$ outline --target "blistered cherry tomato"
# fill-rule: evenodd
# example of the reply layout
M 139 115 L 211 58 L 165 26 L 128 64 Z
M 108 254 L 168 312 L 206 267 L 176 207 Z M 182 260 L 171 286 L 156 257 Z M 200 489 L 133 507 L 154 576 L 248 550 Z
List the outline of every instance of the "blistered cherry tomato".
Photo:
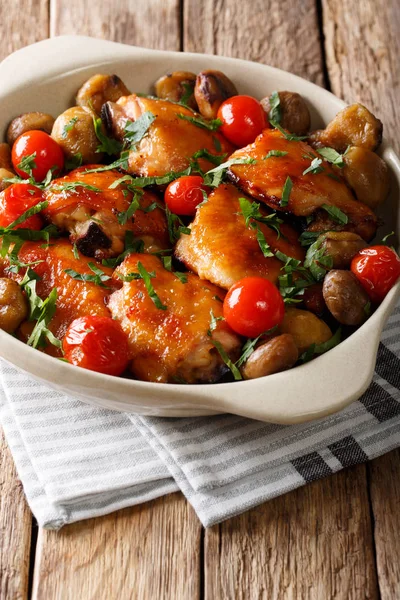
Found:
M 202 176 L 192 175 L 190 176 L 184 176 L 177 179 L 170 183 L 166 189 L 164 199 L 167 206 L 171 212 L 180 215 L 194 215 L 196 211 L 196 207 L 204 200 L 203 192 L 207 192 L 207 188 L 203 185 L 203 180 Z
M 0 227 L 6 227 L 16 220 L 26 211 L 42 201 L 42 194 L 40 189 L 30 184 L 16 183 L 5 189 L 0 195 Z M 43 225 L 43 219 L 40 214 L 36 214 L 29 217 L 14 228 L 25 228 L 35 230 L 40 230 Z
M 258 277 L 248 277 L 240 280 L 230 288 L 225 298 L 223 306 L 223 314 L 230 327 L 237 333 L 243 336 L 253 338 L 280 324 L 284 316 L 284 303 L 281 295 L 276 286 L 266 279 Z
M 362 249 L 353 259 L 351 265 L 351 270 L 369 295 L 372 301 L 377 303 L 381 302 L 389 291 L 400 277 L 400 258 L 389 246 L 378 245 Z
M 46 177 L 47 173 L 51 168 L 55 167 L 54 174 L 60 174 L 64 166 L 64 155 L 61 147 L 47 133 L 37 130 L 33 131 L 29 131 L 19 136 L 15 142 L 12 149 L 12 161 L 15 171 L 23 178 L 29 178 L 29 164 L 24 171 L 19 166 L 24 158 L 34 155 L 32 158 L 35 166 L 31 169 L 34 178 L 38 183 Z
M 218 111 L 218 117 L 222 122 L 220 131 L 230 142 L 239 147 L 245 146 L 253 142 L 258 135 L 268 126 L 266 120 L 265 112 L 260 103 L 254 97 L 243 95 L 238 95 L 225 100 L 221 105 Z
M 129 350 L 127 337 L 118 322 L 109 317 L 95 316 L 86 316 L 75 319 L 68 328 L 62 342 L 65 358 L 71 363 L 77 366 L 102 373 L 117 376 L 122 374 L 129 362 Z

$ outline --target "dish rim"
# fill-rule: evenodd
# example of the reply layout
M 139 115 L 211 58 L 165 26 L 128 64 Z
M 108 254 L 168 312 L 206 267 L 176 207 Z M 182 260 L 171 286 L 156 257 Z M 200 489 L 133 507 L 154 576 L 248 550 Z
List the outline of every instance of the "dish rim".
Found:
M 165 416 L 185 416 L 186 412 L 194 415 L 197 406 L 199 415 L 231 412 L 267 421 L 287 424 L 314 419 L 336 412 L 360 396 L 368 386 L 372 378 L 381 331 L 400 293 L 400 280 L 370 318 L 354 333 L 332 350 L 308 363 L 287 371 L 255 380 L 225 383 L 180 385 L 171 383 L 164 384 L 114 377 L 91 371 L 84 370 L 39 352 L 6 333 L 0 330 L 0 356 L 21 369 L 53 386 L 60 387 L 87 401 L 105 406 L 105 398 L 101 403 L 89 390 L 119 388 L 124 395 L 136 392 L 141 403 L 150 401 L 152 396 L 156 396 L 156 403 L 159 409 L 156 413 Z M 102 66 L 114 64 L 118 60 L 128 60 L 134 56 L 152 58 L 171 56 L 179 61 L 185 58 L 237 65 L 239 74 L 242 68 L 252 66 L 279 76 L 294 79 L 307 87 L 313 87 L 319 95 L 324 95 L 339 106 L 344 107 L 345 103 L 330 92 L 296 75 L 270 66 L 239 59 L 211 55 L 147 49 L 83 36 L 60 36 L 28 46 L 10 55 L 0 65 L 3 82 L 8 73 L 14 75 L 13 82 L 0 96 L 0 100 L 17 92 L 23 86 L 49 82 L 52 78 L 70 74 L 96 66 L 95 60 Z M 364 356 L 364 370 L 360 372 L 360 380 L 352 389 L 344 398 L 338 394 L 335 400 L 324 406 L 314 402 L 309 410 L 291 407 L 290 399 L 286 397 L 287 409 L 261 406 L 259 388 L 264 386 L 272 392 L 285 385 L 285 381 L 297 376 L 304 380 L 310 380 L 310 373 L 316 370 L 324 371 L 332 361 L 343 365 L 343 358 L 352 354 L 349 349 L 357 343 L 366 348 Z M 153 413 L 154 401 L 144 407 L 133 403 L 120 405 L 113 391 L 108 405 L 119 410 L 149 414 Z M 389 144 L 383 143 L 384 156 L 390 155 L 390 163 L 400 183 L 400 161 Z M 41 64 L 37 57 L 48 55 L 51 47 L 53 55 L 49 65 Z M 182 395 L 182 410 L 170 406 Z M 243 397 L 247 392 L 253 405 L 244 406 Z M 65 71 L 65 64 L 76 58 L 75 64 Z M 74 46 L 72 56 L 64 51 L 71 48 L 71 42 Z M 317 392 L 311 382 L 310 393 Z M 251 396 L 257 392 L 257 401 Z M 33 363 L 39 363 L 33 371 Z M 21 69 L 15 65 L 23 65 Z

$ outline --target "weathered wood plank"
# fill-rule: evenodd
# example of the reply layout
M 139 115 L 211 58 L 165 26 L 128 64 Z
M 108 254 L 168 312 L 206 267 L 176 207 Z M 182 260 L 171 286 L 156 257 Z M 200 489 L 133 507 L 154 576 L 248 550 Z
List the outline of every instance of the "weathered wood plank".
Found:
M 51 598 L 61 598 L 65 600 L 88 599 L 107 600 L 111 598 L 132 599 L 156 598 L 161 599 L 197 600 L 200 596 L 200 547 L 201 527 L 191 507 L 180 494 L 173 494 L 139 506 L 119 511 L 103 518 L 93 519 L 67 526 L 58 532 L 40 531 L 38 541 L 37 566 L 35 570 L 32 600 L 47 600 Z
M 398 532 L 400 531 L 400 450 L 398 449 L 371 462 L 368 466 L 370 486 L 370 492 L 374 517 L 374 526 L 376 558 L 380 591 L 382 600 L 391 600 L 399 595 L 400 585 L 400 548 Z
M 17 477 L 13 461 L 2 432 L 0 430 L 0 599 L 27 599 L 28 591 L 30 545 L 32 521 L 31 513 L 24 497 L 22 486 Z
M 20 599 L 27 598 L 28 592 L 29 566 L 32 520 L 31 514 L 23 493 L 22 486 L 17 477 L 13 461 L 1 430 L 0 432 L 0 598 L 9 599 Z M 0 2 L 0 22 L 4 24 L 0 41 L 0 60 L 22 47 L 48 37 L 48 0 L 33 0 L 29 2 Z
M 400 144 L 398 133 L 400 125 L 400 111 L 398 105 L 398 100 L 400 93 L 399 61 L 400 51 L 400 5 L 397 0 L 390 0 L 378 3 L 374 0 L 365 0 L 361 2 L 337 2 L 333 0 L 323 0 L 323 18 L 327 64 L 332 90 L 337 95 L 349 102 L 360 101 L 377 114 L 384 124 L 384 134 L 394 145 L 399 152 Z
M 50 0 L 30 0 L 29 2 L 22 0 L 15 2 L 0 2 L 0 22 L 3 23 L 2 34 L 0 40 L 0 60 L 4 59 L 9 54 L 22 47 L 48 37 L 49 26 L 48 13 Z
M 316 4 L 314 0 L 303 0 L 295 2 L 291 0 L 256 0 L 249 2 L 234 0 L 184 0 L 184 51 L 202 52 L 242 58 L 268 64 L 293 72 L 321 85 L 323 81 L 322 59 L 317 20 Z
M 292 599 L 313 600 L 317 598 L 337 598 L 349 600 L 370 599 L 378 597 L 372 545 L 372 533 L 369 515 L 368 496 L 365 472 L 365 465 L 361 465 L 312 484 L 269 502 L 260 507 L 206 531 L 205 544 L 206 575 L 205 580 L 205 599 L 280 599 Z
M 399 62 L 400 50 L 400 41 L 398 33 L 400 28 L 400 4 L 395 0 L 377 4 L 374 0 L 365 0 L 361 2 L 336 2 L 332 0 L 323 0 L 323 19 L 327 65 L 332 91 L 349 102 L 359 101 L 367 105 L 384 122 L 384 135 L 399 153 L 400 147 L 398 133 L 400 126 L 400 113 L 398 102 L 400 91 Z M 400 453 L 398 450 L 372 462 L 368 467 L 374 524 L 376 560 L 381 597 L 388 600 L 396 596 L 400 588 L 400 550 L 397 533 L 400 526 Z
M 112 2 L 105 2 L 94 5 L 80 0 L 51 0 L 50 35 L 78 34 L 91 36 L 134 45 L 160 49 L 180 50 L 180 25 L 179 0 L 148 0 L 144 1 L 132 0 L 120 0 L 116 3 Z

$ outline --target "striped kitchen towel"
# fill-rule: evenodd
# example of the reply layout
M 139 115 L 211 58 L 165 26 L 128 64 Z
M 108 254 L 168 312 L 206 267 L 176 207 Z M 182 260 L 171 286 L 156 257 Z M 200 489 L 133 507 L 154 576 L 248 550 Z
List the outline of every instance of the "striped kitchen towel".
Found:
M 45 527 L 56 528 L 70 522 L 107 513 L 120 508 L 142 502 L 180 488 L 193 506 L 203 524 L 208 526 L 240 513 L 278 495 L 349 466 L 378 456 L 400 445 L 400 302 L 384 330 L 373 382 L 363 397 L 339 413 L 314 422 L 290 426 L 278 426 L 231 415 L 197 418 L 173 419 L 132 416 L 94 408 L 45 387 L 5 363 L 0 363 L 4 392 L 0 397 L 0 418 L 30 505 L 39 523 Z

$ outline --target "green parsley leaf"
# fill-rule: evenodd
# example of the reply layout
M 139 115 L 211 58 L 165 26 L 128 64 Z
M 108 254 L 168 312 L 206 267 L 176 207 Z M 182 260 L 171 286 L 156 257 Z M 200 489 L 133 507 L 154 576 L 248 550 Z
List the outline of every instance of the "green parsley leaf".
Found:
M 182 88 L 183 86 L 184 92 L 179 102 L 182 106 L 189 108 L 188 104 L 193 95 L 194 91 L 194 83 L 184 82 L 181 83 Z
M 257 240 L 260 248 L 265 258 L 266 257 L 273 257 L 274 255 L 270 247 L 266 241 L 265 237 L 263 233 L 257 224 L 253 224 L 255 225 L 256 233 Z
M 124 182 L 128 181 L 131 183 L 127 186 L 131 190 L 138 188 L 142 188 L 147 186 L 156 185 L 164 185 L 169 183 L 174 180 L 183 176 L 190 175 L 192 169 L 190 166 L 182 172 L 173 171 L 161 176 L 142 177 L 138 177 L 134 178 L 129 175 L 125 175 L 111 184 L 108 189 L 114 189 Z
M 247 339 L 245 343 L 242 348 L 242 353 L 240 357 L 235 364 L 237 367 L 241 367 L 248 359 L 254 351 L 257 344 L 260 339 L 264 336 L 270 334 L 278 328 L 276 326 L 265 332 L 260 334 L 260 335 L 253 339 Z
M 297 136 L 288 132 L 284 129 L 275 121 L 270 120 L 271 125 L 275 128 L 279 130 L 288 141 L 301 141 L 307 139 L 307 136 Z
M 174 274 L 181 282 L 181 283 L 186 284 L 187 282 L 187 274 L 182 272 L 175 271 Z
M 303 175 L 305 175 L 309 173 L 312 174 L 316 174 L 320 173 L 325 169 L 321 166 L 322 162 L 322 159 L 318 158 L 314 158 L 311 163 L 311 164 L 308 168 L 303 171 Z
M 322 231 L 319 232 L 303 231 L 299 237 L 299 240 L 302 246 L 308 246 L 315 242 L 316 240 L 322 232 Z
M 74 258 L 78 260 L 80 259 L 80 257 L 78 249 L 75 243 L 74 243 L 72 247 L 72 250 Z
M 46 345 L 46 340 L 57 347 L 61 349 L 61 341 L 56 338 L 48 328 L 48 325 L 56 312 L 57 290 L 58 289 L 54 288 L 53 289 L 47 298 L 43 301 L 36 296 L 35 301 L 35 309 L 31 311 L 32 315 L 31 320 L 34 319 L 33 315 L 35 315 L 36 324 L 27 342 L 27 344 L 35 348 Z
M 128 120 L 124 128 L 124 139 L 130 143 L 132 148 L 141 141 L 148 131 L 151 125 L 157 117 L 149 111 L 146 111 L 137 119 L 133 122 Z
M 102 122 L 101 118 L 97 118 L 93 114 L 93 119 L 95 132 L 96 136 L 100 143 L 97 148 L 95 152 L 101 153 L 105 153 L 110 156 L 119 154 L 122 149 L 122 143 L 117 140 L 113 138 L 108 137 L 103 131 Z
M 156 293 L 152 285 L 151 280 L 151 275 L 144 267 L 141 262 L 138 262 L 138 269 L 141 276 L 143 280 L 147 291 L 151 299 L 157 308 L 161 310 L 167 310 L 167 306 L 164 305 Z
M 17 165 L 20 170 L 32 177 L 32 172 L 37 166 L 35 161 L 36 157 L 36 152 L 35 152 L 31 154 L 23 157 L 20 163 Z
M 393 230 L 392 232 L 388 234 L 383 238 L 381 243 L 385 245 L 387 245 L 387 242 L 389 238 L 395 235 L 395 233 Z
M 317 152 L 328 162 L 340 168 L 344 168 L 344 153 L 343 155 L 338 152 L 334 149 L 329 147 L 317 148 Z
M 65 161 L 65 169 L 68 171 L 73 170 L 80 167 L 82 164 L 83 158 L 81 153 L 76 153 L 70 158 Z
M 217 153 L 221 152 L 222 147 L 221 144 L 220 140 L 215 136 L 212 137 L 213 144 L 215 149 Z
M 198 159 L 204 158 L 213 164 L 217 166 L 223 163 L 227 155 L 228 154 L 217 155 L 211 154 L 208 150 L 203 148 L 194 153 L 192 157 L 192 167 L 200 172 L 202 172 L 198 164 Z
M 348 222 L 348 216 L 338 208 L 336 206 L 325 204 L 324 204 L 320 207 L 323 209 L 329 214 L 334 221 L 340 224 L 347 224 Z
M 144 248 L 144 244 L 143 240 L 138 239 L 134 240 L 133 236 L 133 232 L 128 230 L 125 234 L 124 246 L 124 250 L 121 254 L 116 257 L 102 260 L 102 265 L 113 268 L 115 268 L 120 264 L 121 264 L 126 257 L 127 256 L 134 253 L 142 253 Z
M 79 188 L 85 189 L 96 193 L 100 193 L 101 189 L 95 186 L 86 183 L 81 181 L 68 181 L 62 183 L 51 186 L 51 191 L 68 192 L 75 192 Z
M 319 344 L 312 344 L 299 358 L 303 363 L 307 362 L 312 359 L 315 355 L 319 355 L 324 353 L 336 346 L 340 343 L 341 339 L 342 331 L 340 326 L 333 336 L 326 342 Z
M 283 187 L 282 193 L 282 197 L 280 202 L 280 206 L 283 207 L 287 206 L 289 202 L 290 194 L 292 190 L 293 186 L 293 183 L 290 177 L 288 176 Z
M 167 224 L 170 242 L 173 244 L 178 240 L 181 234 L 185 234 L 190 235 L 191 231 L 190 228 L 186 227 L 182 221 L 179 216 L 173 213 L 167 208 L 166 209 Z
M 214 346 L 217 350 L 221 358 L 226 365 L 232 373 L 236 381 L 243 379 L 240 372 L 236 365 L 232 362 L 227 353 L 222 345 L 219 341 L 213 339 L 210 331 L 209 333 L 210 341 Z
M 163 256 L 162 259 L 163 265 L 166 270 L 172 272 L 172 257 L 170 256 Z
M 225 317 L 221 316 L 215 317 L 215 316 L 212 309 L 210 311 L 210 318 L 209 331 L 212 332 L 217 328 L 217 325 L 219 321 L 223 321 Z
M 265 160 L 272 157 L 282 157 L 287 155 L 289 153 L 286 151 L 274 150 L 270 150 L 267 154 L 263 159 L 264 160 Z
M 27 219 L 32 216 L 40 212 L 49 206 L 47 201 L 43 201 L 28 209 L 14 221 L 6 227 L 0 227 L 0 235 L 9 232 L 22 223 Z M 12 231 L 16 234 L 17 232 Z
M 273 91 L 271 94 L 269 99 L 270 109 L 268 116 L 271 123 L 280 123 L 282 116 L 281 110 L 279 93 L 277 91 Z
M 206 120 L 200 117 L 189 116 L 182 114 L 177 114 L 177 117 L 183 120 L 185 120 L 197 126 L 197 127 L 211 131 L 216 131 L 222 125 L 222 121 L 219 119 Z
M 304 263 L 304 267 L 309 270 L 316 281 L 321 281 L 324 277 L 327 271 L 333 267 L 333 258 L 330 256 L 325 254 L 325 248 L 322 246 L 324 239 L 319 237 L 308 249 Z
M 266 225 L 274 230 L 278 235 L 278 240 L 281 234 L 280 229 L 280 225 L 284 221 L 279 217 L 277 212 L 273 212 L 266 216 L 263 215 L 260 211 L 260 204 L 255 202 L 251 202 L 245 198 L 239 198 L 239 202 L 242 213 L 245 219 L 246 226 L 248 226 L 253 218 L 254 222 L 255 221 L 266 224 Z
M 74 117 L 70 119 L 70 120 L 63 128 L 63 130 L 61 136 L 64 139 L 66 139 L 69 131 L 72 130 L 75 124 L 78 120 L 78 117 Z
M 120 158 L 119 158 L 108 165 L 103 166 L 91 169 L 86 169 L 84 173 L 94 173 L 117 169 L 119 168 L 125 170 L 128 168 L 128 163 L 129 151 L 122 151 L 121 154 Z M 130 176 L 127 177 L 131 179 Z
M 221 183 L 225 176 L 226 172 L 231 166 L 241 164 L 255 164 L 256 160 L 247 156 L 242 158 L 234 158 L 227 161 L 217 166 L 206 173 L 204 177 L 204 185 L 211 187 L 217 187 Z
M 104 288 L 108 288 L 103 283 L 111 279 L 111 277 L 107 275 L 99 268 L 93 262 L 89 262 L 88 265 L 89 269 L 94 273 L 94 275 L 88 274 L 83 274 L 79 273 L 73 269 L 66 269 L 63 271 L 75 280 L 83 282 L 89 282 Z
M 371 315 L 371 303 L 369 300 L 365 305 L 363 309 L 365 314 L 367 318 Z
M 133 198 L 127 210 L 118 214 L 118 220 L 119 224 L 124 225 L 132 218 L 134 214 L 140 207 L 140 203 L 139 201 L 142 196 L 144 192 L 141 190 L 135 190 L 134 193 Z

